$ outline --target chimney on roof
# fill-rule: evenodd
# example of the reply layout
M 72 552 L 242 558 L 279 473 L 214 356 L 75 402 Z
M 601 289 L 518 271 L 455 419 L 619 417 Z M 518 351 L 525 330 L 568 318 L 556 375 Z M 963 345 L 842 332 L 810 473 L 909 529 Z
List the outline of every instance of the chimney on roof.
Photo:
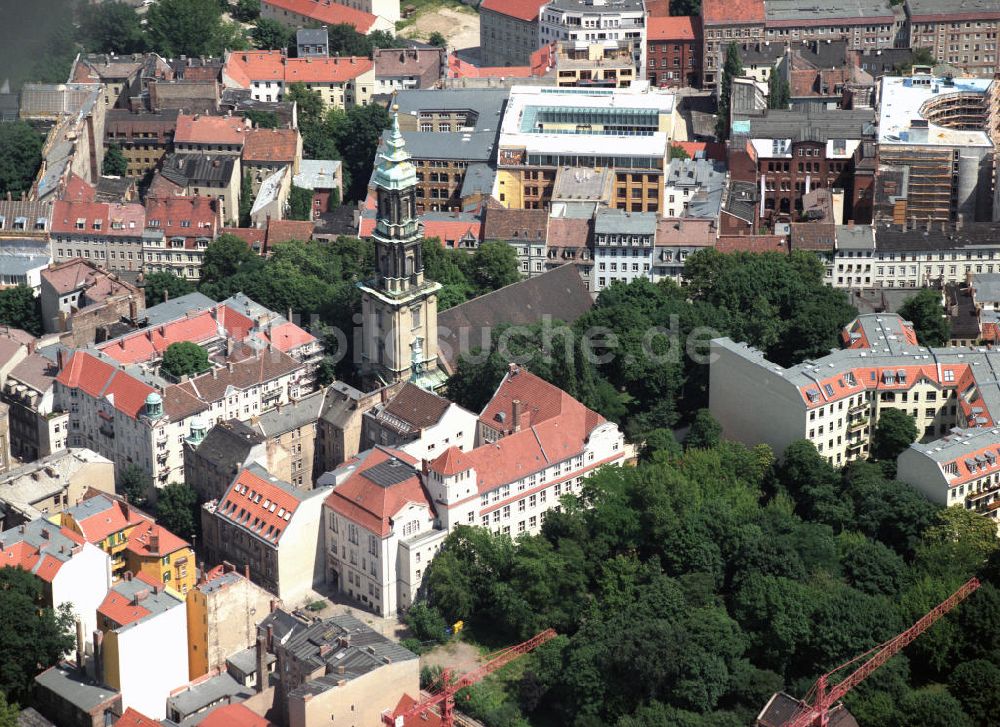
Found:
M 151 551 L 155 553 L 159 553 L 159 538 L 158 534 L 151 534 L 149 540 L 149 546 Z
M 229 373 L 233 373 L 234 367 L 233 362 L 229 361 L 228 363 L 227 361 L 227 369 Z
M 103 655 L 102 651 L 103 637 L 103 632 L 96 629 L 93 633 L 93 661 L 94 679 L 100 681 L 103 677 L 103 668 L 102 661 Z
M 41 537 L 47 541 L 50 537 L 50 531 L 46 528 L 42 528 L 41 531 Z
M 122 513 L 126 522 L 130 521 L 130 506 L 127 499 L 123 499 L 120 505 L 121 507 Z
M 82 672 L 85 667 L 85 658 L 84 635 L 82 620 L 77 619 L 75 623 L 76 627 L 76 643 L 77 647 L 76 652 L 76 660 L 78 669 Z
M 132 579 L 132 574 L 130 571 L 126 571 L 123 577 L 125 581 L 131 581 Z
M 250 570 L 249 563 L 245 563 L 245 567 L 244 574 L 245 576 L 249 581 L 250 577 Z
M 57 352 L 57 367 L 60 371 L 63 369 L 65 361 L 64 360 L 64 352 L 61 348 Z
M 266 667 L 265 655 L 267 651 L 267 647 L 266 642 L 270 640 L 272 627 L 268 626 L 266 634 L 262 629 L 258 629 L 255 647 L 255 652 L 256 672 L 254 689 L 257 694 L 262 692 L 264 688 L 264 684 Z
M 519 368 L 517 364 L 513 362 L 509 363 L 508 371 L 510 376 L 518 375 L 519 371 Z
M 515 398 L 512 402 L 512 408 L 513 430 L 515 432 L 519 432 L 521 428 L 521 401 Z

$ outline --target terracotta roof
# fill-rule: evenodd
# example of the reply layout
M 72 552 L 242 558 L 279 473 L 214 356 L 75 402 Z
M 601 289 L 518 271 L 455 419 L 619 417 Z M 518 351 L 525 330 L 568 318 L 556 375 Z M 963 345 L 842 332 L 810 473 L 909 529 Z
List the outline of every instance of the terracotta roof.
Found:
M 170 196 L 166 197 L 146 197 L 146 229 L 161 230 L 167 239 L 184 237 L 186 249 L 195 249 L 198 238 L 214 239 L 218 234 L 220 213 L 216 200 L 206 196 Z
M 114 204 L 110 203 L 57 200 L 53 206 L 51 229 L 56 234 L 111 236 L 121 236 L 140 237 L 145 227 L 145 211 L 141 204 Z
M 302 364 L 284 353 L 277 351 L 260 351 L 242 360 L 233 362 L 231 371 L 226 367 L 221 367 L 176 386 L 194 396 L 202 402 L 212 402 L 220 400 L 225 397 L 230 387 L 242 391 L 265 382 L 271 381 L 301 368 Z
M 262 249 L 264 245 L 266 237 L 266 230 L 258 228 L 248 228 L 224 227 L 219 230 L 220 235 L 226 234 L 235 236 L 245 241 L 252 248 Z
M 190 547 L 188 543 L 162 526 L 149 521 L 138 526 L 129 534 L 126 549 L 140 556 L 157 556 L 164 557 L 177 551 Z
M 307 17 L 320 23 L 328 25 L 347 24 L 351 25 L 360 33 L 367 34 L 377 20 L 376 16 L 338 3 L 326 3 L 315 0 L 262 0 L 262 6 L 270 6 L 285 11 Z
M 524 370 L 515 367 L 504 379 L 480 416 L 480 423 L 505 433 L 497 442 L 482 445 L 468 452 L 452 447 L 429 465 L 432 470 L 445 474 L 452 474 L 475 468 L 478 491 L 484 493 L 581 453 L 593 429 L 606 421 L 603 417 L 591 410 L 557 387 Z M 514 426 L 513 400 L 520 401 L 522 410 L 519 426 Z
M 276 547 L 301 501 L 301 494 L 290 485 L 269 476 L 267 472 L 258 466 L 253 465 L 240 471 L 216 508 L 216 514 L 224 518 L 268 543 Z
M 549 215 L 548 210 L 514 209 L 488 206 L 484 215 L 483 235 L 486 240 L 496 240 L 539 243 L 545 241 Z
M 157 720 L 147 717 L 134 709 L 129 707 L 117 722 L 115 723 L 116 727 L 161 727 L 161 722 Z
M 306 83 L 342 83 L 356 78 L 373 70 L 374 65 L 372 60 L 364 57 L 347 56 L 327 58 L 302 58 L 288 59 L 285 67 L 284 82 L 289 83 L 301 82 Z
M 540 9 L 549 0 L 482 0 L 479 7 L 483 9 L 529 22 L 537 21 Z
M 116 629 L 141 620 L 154 612 L 143 604 L 144 598 L 136 599 L 127 594 L 141 585 L 148 586 L 150 590 L 154 588 L 163 589 L 163 584 L 159 581 L 151 578 L 142 573 L 133 576 L 131 580 L 120 581 L 113 586 L 98 609 L 98 613 L 115 624 Z
M 174 139 L 175 144 L 182 143 L 243 145 L 247 128 L 242 117 L 213 116 L 180 114 L 177 118 L 177 124 Z
M 450 78 L 528 78 L 533 76 L 537 69 L 529 65 L 521 66 L 511 66 L 491 67 L 477 66 L 454 55 L 450 55 L 448 61 L 448 74 Z
M 415 725 L 422 727 L 443 727 L 441 715 L 429 710 L 425 712 L 420 712 L 417 718 L 409 720 L 408 724 Z M 394 717 L 399 716 L 409 710 L 417 704 L 417 700 L 412 697 L 408 694 L 404 694 L 400 699 L 393 713 Z
M 92 202 L 96 201 L 96 187 L 92 185 L 74 173 L 70 173 L 63 191 L 62 199 L 72 201 Z
M 86 352 L 77 350 L 56 377 L 58 382 L 67 387 L 81 390 L 94 398 L 110 400 L 114 407 L 129 417 L 136 418 L 145 405 L 146 397 L 155 390 L 150 386 Z
M 438 238 L 444 246 L 448 246 L 449 242 L 456 242 L 466 237 L 470 237 L 476 240 L 482 240 L 482 222 L 477 219 L 434 219 L 428 216 L 434 213 L 429 213 L 421 218 L 423 225 L 425 238 Z M 375 217 L 365 216 L 360 220 L 359 237 L 371 237 L 374 233 L 376 222 Z
M 272 344 L 279 350 L 286 353 L 316 341 L 315 337 L 292 322 L 285 322 L 259 334 L 261 339 Z
M 693 160 L 698 152 L 703 152 L 706 159 L 710 159 L 725 162 L 727 161 L 726 144 L 715 142 L 672 141 L 671 145 L 684 149 Z
M 691 16 L 678 16 L 666 17 L 652 16 L 648 18 L 647 35 L 647 41 L 654 41 L 695 40 L 698 35 L 698 18 Z
M 587 248 L 590 235 L 592 220 L 587 218 L 549 218 L 546 236 L 548 248 Z
M 675 218 L 660 218 L 657 224 L 656 247 L 697 246 L 709 247 L 715 245 L 718 233 L 717 222 L 713 219 Z
M 702 7 L 702 17 L 706 24 L 731 25 L 765 23 L 765 13 L 764 0 L 703 0 Z
M 228 54 L 226 59 L 225 70 L 226 74 L 247 89 L 253 81 L 283 81 L 285 54 L 279 50 L 267 51 L 235 51 Z
M 315 223 L 311 221 L 293 220 L 271 220 L 268 224 L 266 231 L 266 243 L 268 248 L 274 245 L 294 240 L 307 241 L 311 239 L 315 228 Z
M 254 128 L 246 132 L 242 156 L 244 161 L 293 162 L 297 156 L 299 132 L 295 129 L 278 129 Z
M 237 703 L 225 705 L 211 711 L 204 719 L 199 722 L 200 727 L 274 727 L 276 726 L 265 718 L 258 715 L 242 704 Z
M 44 520 L 37 520 L 25 524 L 23 533 L 19 528 L 8 529 L 0 537 L 3 547 L 0 551 L 0 567 L 19 567 L 50 583 L 52 582 L 64 562 L 70 559 L 85 541 L 79 534 Z
M 438 423 L 450 406 L 450 402 L 446 399 L 423 389 L 411 383 L 407 382 L 384 408 L 383 412 L 401 420 L 415 429 L 422 429 Z
M 109 495 L 103 493 L 84 500 L 77 505 L 64 511 L 66 515 L 71 516 L 76 523 L 86 541 L 96 545 L 100 543 L 110 535 L 121 531 L 129 527 L 153 523 L 146 514 Z
M 423 486 L 418 472 L 414 467 L 416 460 L 403 452 L 379 446 L 360 455 L 351 462 L 357 466 L 353 474 L 336 486 L 325 502 L 326 506 L 382 537 L 391 533 L 394 516 L 407 505 L 413 503 L 427 507 L 432 518 L 435 511 L 429 496 Z
M 750 235 L 746 236 L 720 236 L 716 244 L 716 250 L 726 253 L 745 252 L 759 253 L 770 252 L 788 253 L 788 245 L 785 237 L 774 235 Z

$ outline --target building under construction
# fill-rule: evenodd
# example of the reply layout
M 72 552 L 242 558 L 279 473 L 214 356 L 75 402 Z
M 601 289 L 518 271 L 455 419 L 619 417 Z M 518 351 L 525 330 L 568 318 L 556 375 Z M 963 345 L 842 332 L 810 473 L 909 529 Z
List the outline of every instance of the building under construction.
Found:
M 994 143 L 986 129 L 990 128 L 992 79 L 936 78 L 928 73 L 916 72 L 908 77 L 883 77 L 879 91 L 879 134 L 878 179 L 875 206 L 875 220 L 902 225 L 915 223 L 965 221 L 988 221 L 994 219 L 992 192 L 993 185 Z

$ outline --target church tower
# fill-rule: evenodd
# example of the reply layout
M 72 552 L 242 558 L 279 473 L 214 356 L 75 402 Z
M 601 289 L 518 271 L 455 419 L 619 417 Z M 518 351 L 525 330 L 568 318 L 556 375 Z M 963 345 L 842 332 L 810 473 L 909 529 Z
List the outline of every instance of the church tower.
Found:
M 416 214 L 416 171 L 405 148 L 405 142 L 399 128 L 398 113 L 394 108 L 392 130 L 378 161 L 373 179 L 377 195 L 377 219 L 374 235 L 376 250 L 376 274 L 374 279 L 358 284 L 362 294 L 363 332 L 361 373 L 368 383 L 379 385 L 408 380 L 428 389 L 439 388 L 446 377 L 437 367 L 437 293 L 441 284 L 425 279 L 422 255 L 423 228 Z

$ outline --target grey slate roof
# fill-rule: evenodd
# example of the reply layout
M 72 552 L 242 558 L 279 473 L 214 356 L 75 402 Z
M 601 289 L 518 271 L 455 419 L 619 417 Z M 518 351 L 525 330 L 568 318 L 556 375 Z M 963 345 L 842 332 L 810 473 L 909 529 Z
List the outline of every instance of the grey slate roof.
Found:
M 145 314 L 148 320 L 148 325 L 154 327 L 183 317 L 188 311 L 199 312 L 210 308 L 217 303 L 200 292 L 192 292 L 146 308 Z
M 471 110 L 478 114 L 475 131 L 491 131 L 497 134 L 502 120 L 501 113 L 506 103 L 509 93 L 506 89 L 428 89 L 424 90 L 405 90 L 397 93 L 394 102 L 399 108 L 400 115 L 409 114 L 417 114 L 421 111 L 456 110 Z
M 310 45 L 323 44 L 328 44 L 328 32 L 326 28 L 299 28 L 296 33 L 296 43 L 300 45 L 306 44 Z
M 222 471 L 232 471 L 234 475 L 245 462 L 252 448 L 265 441 L 265 437 L 255 429 L 236 419 L 231 419 L 217 424 L 208 431 L 204 439 L 198 446 L 197 453 L 199 457 L 212 463 Z
M 227 703 L 243 701 L 253 695 L 253 690 L 242 685 L 226 673 L 219 675 L 199 683 L 186 690 L 168 698 L 167 702 L 168 712 L 174 710 L 183 718 L 205 709 L 213 705 L 224 701 Z
M 501 324 L 531 324 L 541 321 L 545 315 L 570 324 L 593 307 L 593 300 L 575 265 L 562 265 L 545 273 L 513 284 L 440 312 L 438 316 L 438 337 L 439 359 L 447 372 L 454 371 L 460 354 L 489 346 L 488 331 Z
M 492 158 L 497 140 L 496 130 L 488 132 L 404 132 L 407 152 L 415 159 L 432 159 L 447 160 L 452 159 L 487 162 Z M 391 134 L 391 130 L 385 130 L 381 140 L 385 142 Z
M 909 8 L 911 16 L 945 14 L 943 15 L 968 13 L 974 15 L 978 13 L 993 12 L 1000 12 L 1000 0 L 908 0 L 907 4 Z
M 324 402 L 325 392 L 320 389 L 292 403 L 283 405 L 279 408 L 275 408 L 261 414 L 253 428 L 265 437 L 277 436 L 298 428 L 314 423 L 320 416 Z
M 860 18 L 893 18 L 893 12 L 888 0 L 816 0 L 805 4 L 800 0 L 767 0 L 765 7 L 766 20 L 770 22 L 793 21 L 799 20 L 813 22 Z
M 115 689 L 93 683 L 87 676 L 81 674 L 78 669 L 63 663 L 48 669 L 35 677 L 35 682 L 45 690 L 49 691 L 86 712 L 90 712 L 100 706 L 109 703 L 120 695 Z
M 492 190 L 496 174 L 495 170 L 488 164 L 479 162 L 473 162 L 468 165 L 463 181 L 460 196 L 464 198 L 476 194 L 481 194 L 485 195 L 489 194 Z
M 757 198 L 756 186 L 752 183 L 741 181 L 732 181 L 729 186 L 724 206 L 725 211 L 747 222 L 752 222 L 755 217 L 755 206 Z
M 769 110 L 765 116 L 749 118 L 750 131 L 749 138 L 791 139 L 795 141 L 810 141 L 825 142 L 831 139 L 859 139 L 875 136 L 875 112 L 870 109 L 851 110 L 837 109 L 829 110 L 814 104 L 810 104 L 801 109 L 789 110 Z
M 218 184 L 228 182 L 232 175 L 235 162 L 234 158 L 227 156 L 214 156 L 199 154 L 169 154 L 164 160 L 160 173 L 168 180 L 180 186 L 209 182 Z
M 990 222 L 968 223 L 958 230 L 943 230 L 936 228 L 929 231 L 922 229 L 903 230 L 894 228 L 876 228 L 876 248 L 881 251 L 928 251 L 949 250 L 980 246 L 992 248 L 1000 247 L 1000 223 Z
M 633 234 L 656 235 L 658 213 L 650 212 L 627 212 L 623 210 L 606 208 L 600 208 L 595 216 L 594 229 L 595 234 Z

